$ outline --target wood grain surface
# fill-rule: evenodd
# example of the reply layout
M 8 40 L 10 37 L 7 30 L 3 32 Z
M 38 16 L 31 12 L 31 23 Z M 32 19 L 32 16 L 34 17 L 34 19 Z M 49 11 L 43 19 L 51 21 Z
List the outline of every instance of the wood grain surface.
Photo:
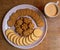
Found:
M 0 50 L 22 50 L 22 49 L 18 49 L 18 48 L 16 48 L 10 45 L 5 39 L 2 32 L 2 22 L 5 15 L 11 8 L 15 6 L 20 5 L 20 4 L 31 4 L 39 8 L 43 12 L 45 4 L 49 2 L 55 2 L 58 1 L 58 0 L 0 0 Z M 42 43 L 37 46 L 31 49 L 28 49 L 28 50 L 60 50 L 60 15 L 55 18 L 47 18 L 47 23 L 48 23 L 48 31 L 46 36 L 45 39 L 42 41 Z M 60 3 L 59 3 L 59 6 L 60 6 Z M 60 0 L 59 0 L 60 1 Z

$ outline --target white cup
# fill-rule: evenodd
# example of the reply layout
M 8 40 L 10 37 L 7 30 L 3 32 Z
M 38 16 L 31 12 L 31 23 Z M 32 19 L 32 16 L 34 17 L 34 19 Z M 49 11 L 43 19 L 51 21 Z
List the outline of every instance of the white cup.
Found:
M 58 11 L 60 11 L 59 8 L 58 3 L 59 5 L 59 1 L 55 2 L 57 3 L 53 2 L 50 2 L 45 5 L 44 10 L 45 15 L 49 17 L 57 17 L 60 12 Z M 56 15 L 52 16 L 51 16 L 45 13 L 47 12 L 45 11 L 47 6 L 51 4 L 52 4 L 56 6 L 57 10 L 57 11 Z

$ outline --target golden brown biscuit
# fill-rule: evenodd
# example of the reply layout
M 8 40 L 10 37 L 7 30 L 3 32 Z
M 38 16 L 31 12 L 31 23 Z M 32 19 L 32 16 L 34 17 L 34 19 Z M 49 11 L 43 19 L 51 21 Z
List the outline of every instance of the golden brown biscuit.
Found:
M 27 13 L 30 17 L 32 14 L 32 10 L 27 8 L 26 11 L 26 15 Z
M 15 23 L 16 19 L 19 17 L 18 12 L 17 14 L 16 12 L 12 14 L 9 19 L 7 23 L 8 25 L 8 26 L 12 27 Z
M 11 21 L 10 18 L 7 22 L 8 26 L 12 27 L 14 24 L 14 20 Z

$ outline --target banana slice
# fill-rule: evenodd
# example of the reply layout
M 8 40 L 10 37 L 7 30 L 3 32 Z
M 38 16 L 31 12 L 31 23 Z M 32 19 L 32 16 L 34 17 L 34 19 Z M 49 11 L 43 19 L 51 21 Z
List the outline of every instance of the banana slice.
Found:
M 16 36 L 16 34 L 15 34 L 11 36 L 11 40 L 13 43 L 13 40 Z
M 22 45 L 20 46 L 24 46 L 23 41 L 24 37 L 21 37 L 19 41 L 19 43 Z
M 29 42 L 29 37 L 26 37 L 26 44 L 27 42 L 29 46 L 32 42 L 30 40 Z
M 31 35 L 29 35 L 28 40 L 33 43 L 34 41 L 31 37 Z
M 23 40 L 23 44 L 25 45 L 29 45 L 26 41 L 26 36 Z
M 40 37 L 42 34 L 43 33 L 41 29 L 37 28 L 38 29 L 35 29 L 33 34 L 37 37 Z
M 19 45 L 20 47 L 20 45 L 19 41 L 21 37 L 17 38 L 17 45 Z
M 18 36 L 14 36 L 16 37 L 13 39 L 14 44 L 17 44 L 17 40 Z
M 34 36 L 33 33 L 30 35 L 30 38 L 34 41 L 35 41 L 39 39 L 39 37 Z
M 12 37 L 14 33 L 9 33 L 9 35 L 7 36 L 10 41 L 11 39 L 11 35 Z
M 12 32 L 13 33 L 15 32 L 11 29 L 7 29 L 6 31 L 6 35 L 7 35 Z

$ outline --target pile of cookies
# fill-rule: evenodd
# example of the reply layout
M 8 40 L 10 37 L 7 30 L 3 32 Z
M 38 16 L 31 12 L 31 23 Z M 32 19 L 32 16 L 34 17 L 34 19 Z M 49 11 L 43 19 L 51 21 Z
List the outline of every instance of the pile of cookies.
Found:
M 7 29 L 6 31 L 6 35 L 9 40 L 15 44 L 19 45 L 20 46 L 26 46 L 31 44 L 38 40 L 42 35 L 42 30 L 39 29 L 41 28 L 37 28 L 33 31 L 34 32 L 27 37 L 23 37 L 22 35 L 22 37 L 17 34 L 11 29 Z
M 14 32 L 11 28 L 9 30 L 9 27 L 6 31 L 6 35 L 9 40 L 15 44 L 22 46 L 29 45 L 33 43 L 39 39 L 42 35 L 43 31 L 39 28 L 44 26 L 44 23 L 42 19 L 38 13 L 33 10 L 29 9 L 21 9 L 19 10 L 18 10 L 10 16 L 9 20 L 7 22 L 8 26 L 10 27 L 14 26 L 15 28 Z M 29 16 L 35 21 L 38 28 L 34 28 L 34 24 L 30 18 L 28 18 L 23 16 Z
M 15 27 L 16 32 L 19 33 L 20 36 L 27 36 L 32 33 L 34 28 L 34 23 L 33 25 L 32 20 L 26 17 L 22 17 L 20 18 L 16 21 L 14 25 Z

